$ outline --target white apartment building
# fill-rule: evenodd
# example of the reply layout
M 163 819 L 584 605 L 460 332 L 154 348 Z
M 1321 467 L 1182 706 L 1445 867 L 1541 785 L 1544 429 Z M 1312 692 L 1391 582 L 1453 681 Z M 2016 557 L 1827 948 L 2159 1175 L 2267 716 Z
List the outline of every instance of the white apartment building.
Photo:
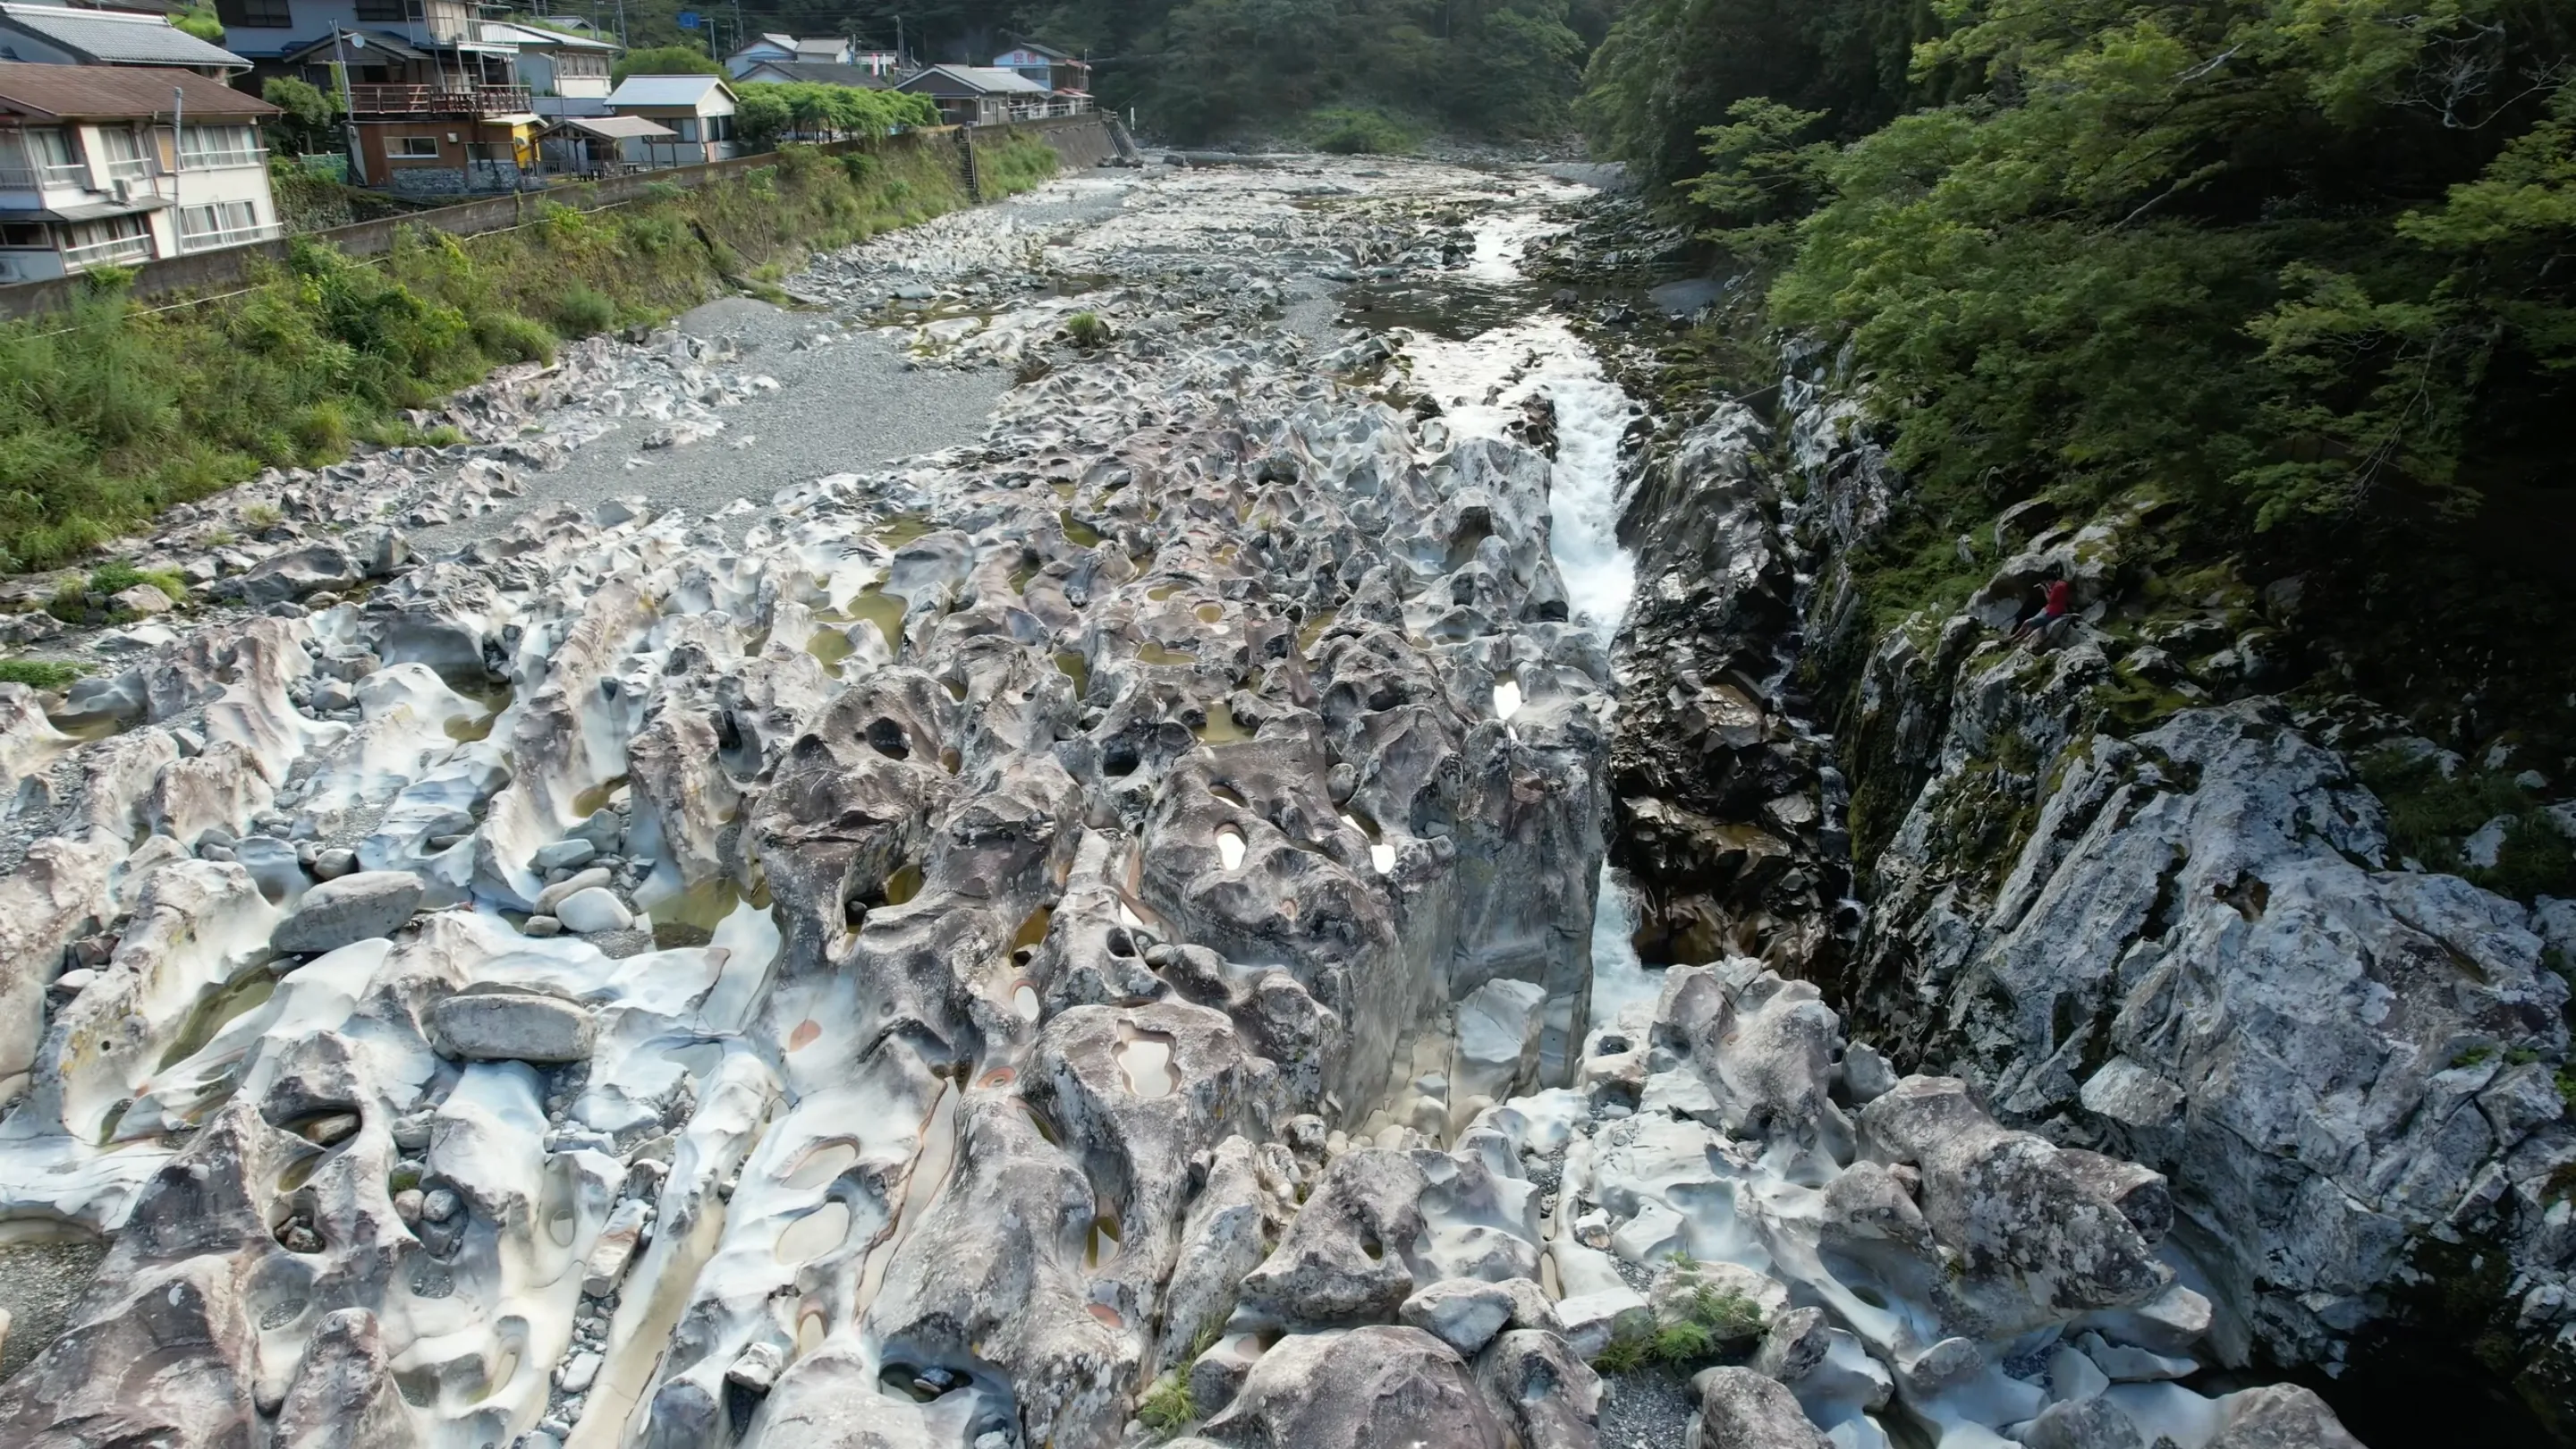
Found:
M 269 104 L 186 68 L 0 63 L 0 283 L 42 280 L 109 264 L 126 265 L 267 239 L 281 233 L 258 124 L 277 113 Z

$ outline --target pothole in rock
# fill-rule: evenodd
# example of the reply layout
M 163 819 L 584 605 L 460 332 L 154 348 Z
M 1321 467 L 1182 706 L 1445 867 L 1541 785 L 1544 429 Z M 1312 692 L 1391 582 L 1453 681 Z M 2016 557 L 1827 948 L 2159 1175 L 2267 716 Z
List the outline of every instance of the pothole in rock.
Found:
M 810 1149 L 783 1181 L 789 1189 L 809 1190 L 825 1186 L 857 1163 L 860 1154 L 855 1144 L 845 1141 L 833 1141 L 820 1144 Z
M 1126 1090 L 1137 1096 L 1151 1099 L 1171 1095 L 1177 1084 L 1173 1069 L 1174 1038 L 1168 1034 L 1122 1024 L 1114 1053 Z
M 797 1266 L 811 1262 L 838 1247 L 847 1238 L 852 1213 L 846 1203 L 836 1197 L 798 1218 L 781 1232 L 774 1245 L 774 1256 L 782 1265 Z

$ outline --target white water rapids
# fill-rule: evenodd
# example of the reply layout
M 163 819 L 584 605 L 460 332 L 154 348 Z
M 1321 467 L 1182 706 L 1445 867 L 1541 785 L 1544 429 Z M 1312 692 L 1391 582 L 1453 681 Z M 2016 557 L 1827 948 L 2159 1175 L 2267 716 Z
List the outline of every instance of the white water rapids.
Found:
M 1438 401 L 1449 429 L 1458 437 L 1503 436 L 1531 399 L 1544 399 L 1554 407 L 1557 446 L 1550 491 L 1551 543 L 1574 617 L 1587 623 L 1607 649 L 1620 627 L 1635 589 L 1634 555 L 1617 540 L 1618 519 L 1626 497 L 1620 443 L 1643 407 L 1611 378 L 1590 346 L 1557 314 L 1540 313 L 1461 341 L 1414 334 L 1403 349 L 1414 387 Z M 1601 869 L 1591 951 L 1594 968 L 1592 1021 L 1611 1022 L 1632 1002 L 1653 1003 L 1661 989 L 1660 974 L 1644 970 L 1632 942 L 1637 923 L 1631 887 L 1605 863 Z M 1517 213 L 1489 218 L 1476 227 L 1476 248 L 1463 270 L 1465 280 L 1492 286 L 1524 283 L 1522 260 L 1528 246 L 1560 228 L 1536 215 Z

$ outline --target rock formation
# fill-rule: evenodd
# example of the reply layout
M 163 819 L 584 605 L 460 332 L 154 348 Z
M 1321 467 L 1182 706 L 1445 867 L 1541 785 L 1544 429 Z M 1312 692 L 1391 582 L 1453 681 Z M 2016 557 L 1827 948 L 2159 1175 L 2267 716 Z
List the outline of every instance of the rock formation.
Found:
M 2230 1323 L 2166 1256 L 2201 1204 L 2133 1150 L 2197 1173 L 2188 1135 L 2052 1140 L 2020 1105 L 2262 1087 L 2192 1049 L 2195 991 L 2251 989 L 2181 981 L 2187 942 L 2299 900 L 2286 875 L 2248 916 L 2222 892 L 2170 922 L 2164 965 L 2073 935 L 2125 908 L 2032 868 L 2023 943 L 1962 931 L 1959 960 L 2012 998 L 1947 1074 L 1900 1075 L 1817 987 L 1754 958 L 1814 948 L 1836 846 L 1751 628 L 1643 718 L 1726 733 L 1724 786 L 1672 779 L 1662 868 L 1716 871 L 1655 997 L 1596 1014 L 1592 952 L 1614 763 L 1608 628 L 1560 566 L 1564 479 L 1616 458 L 1565 398 L 1422 408 L 1401 340 L 1285 327 L 1321 276 L 1397 278 L 1467 265 L 1473 217 L 1528 223 L 1540 200 L 1468 171 L 1331 164 L 1122 179 L 1105 221 L 1047 224 L 1043 200 L 894 237 L 821 264 L 798 288 L 849 305 L 1042 265 L 1082 295 L 1036 293 L 967 328 L 909 321 L 923 365 L 1021 367 L 983 443 L 698 518 L 635 501 L 551 509 L 431 558 L 356 526 L 220 569 L 222 603 L 123 631 L 117 670 L 74 697 L 0 696 L 13 806 L 0 955 L 0 1219 L 109 1243 L 66 1328 L 0 1389 L 8 1443 L 1101 1449 L 1160 1433 L 1223 1449 L 1585 1449 L 1638 1336 L 1697 1323 L 1709 1346 L 1690 1443 L 1887 1445 L 1891 1421 L 1944 1443 L 2339 1444 L 2314 1399 L 2277 1386 L 2210 1398 L 2174 1382 L 2230 1352 Z M 2288 747 L 2233 717 L 2126 754 L 2097 750 L 2045 838 L 2067 840 L 2160 790 L 2159 841 L 2214 829 L 2228 750 Z M 2383 909 L 2481 964 L 2447 1010 L 2491 1033 L 2556 1003 L 2478 902 L 2386 884 Z M 2014 1046 L 2095 968 L 2133 973 L 2148 1003 L 2081 1072 Z M 2366 854 L 2368 823 L 2321 772 L 2297 819 Z M 2489 1121 L 2521 1110 L 2504 1071 L 2439 1089 Z M 553 383 L 518 377 L 457 409 L 513 420 Z M 1922 1065 L 1930 1035 L 1888 1015 L 1893 1059 Z M 1107 338 L 1056 335 L 1070 301 L 1106 320 Z M 317 523 L 364 485 L 314 479 Z M 1769 843 L 1725 842 L 1748 800 Z M 2302 834 L 2279 849 L 2362 871 Z

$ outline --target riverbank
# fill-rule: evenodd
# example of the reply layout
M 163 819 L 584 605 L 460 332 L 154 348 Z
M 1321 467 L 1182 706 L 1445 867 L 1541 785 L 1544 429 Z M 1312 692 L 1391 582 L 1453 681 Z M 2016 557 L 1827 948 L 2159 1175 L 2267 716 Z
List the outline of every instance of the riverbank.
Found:
M 284 269 L 242 293 L 188 308 L 146 308 L 119 294 L 112 273 L 68 311 L 0 326 L 0 453 L 16 486 L 0 502 L 0 568 L 43 568 L 81 556 L 162 510 L 277 469 L 319 468 L 367 448 L 490 442 L 424 426 L 417 415 L 505 365 L 550 359 L 566 340 L 653 323 L 725 292 L 771 289 L 809 254 L 929 219 L 968 203 L 953 145 L 896 142 L 829 157 L 790 147 L 773 162 L 692 190 L 653 194 L 612 214 L 547 204 L 533 225 L 461 239 L 400 230 L 378 265 L 307 244 L 294 247 Z M 1041 140 L 1013 137 L 982 148 L 995 195 L 1024 188 L 1054 170 L 1054 152 Z

